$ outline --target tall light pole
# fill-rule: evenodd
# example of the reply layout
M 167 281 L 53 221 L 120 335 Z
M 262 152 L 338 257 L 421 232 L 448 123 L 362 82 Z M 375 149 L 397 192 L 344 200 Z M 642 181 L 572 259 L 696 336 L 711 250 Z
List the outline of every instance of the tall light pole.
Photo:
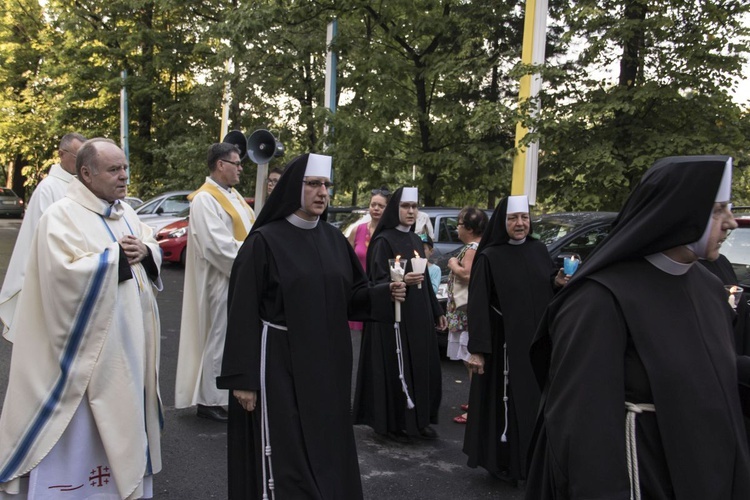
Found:
M 512 195 L 528 195 L 530 205 L 536 203 L 536 192 L 538 157 L 538 141 L 534 141 L 527 146 L 522 146 L 521 142 L 530 130 L 519 121 L 516 128 L 516 154 L 514 158 L 511 191 Z M 548 0 L 526 0 L 522 61 L 523 65 L 543 65 L 545 53 Z M 533 116 L 539 111 L 539 103 L 537 99 L 541 87 L 542 81 L 540 74 L 535 72 L 522 77 L 520 82 L 519 99 L 519 105 L 523 106 L 530 101 L 529 115 Z

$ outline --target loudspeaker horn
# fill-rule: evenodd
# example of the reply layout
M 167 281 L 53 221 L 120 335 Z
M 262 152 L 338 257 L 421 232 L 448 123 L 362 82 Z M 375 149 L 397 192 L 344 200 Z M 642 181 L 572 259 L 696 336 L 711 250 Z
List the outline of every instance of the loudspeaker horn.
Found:
M 236 145 L 240 151 L 240 161 L 244 160 L 247 155 L 248 149 L 248 140 L 244 134 L 244 133 L 238 130 L 232 130 L 225 136 L 222 142 Z
M 260 129 L 252 133 L 252 134 L 247 140 L 248 156 L 255 164 L 267 164 L 275 156 L 277 149 L 277 142 L 273 135 L 268 130 Z

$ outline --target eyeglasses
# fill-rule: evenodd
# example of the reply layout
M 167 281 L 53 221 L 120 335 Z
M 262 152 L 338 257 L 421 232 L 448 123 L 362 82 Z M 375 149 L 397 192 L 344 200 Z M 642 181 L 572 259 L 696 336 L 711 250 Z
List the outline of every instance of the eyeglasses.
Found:
M 271 185 L 276 185 L 278 183 L 279 179 L 269 179 L 271 178 L 267 179 L 267 183 Z
M 374 189 L 370 192 L 372 196 L 377 195 L 381 195 L 385 197 L 388 197 L 392 194 L 389 190 L 385 189 Z
M 330 189 L 334 185 L 332 182 L 326 181 L 321 181 L 317 180 L 307 181 L 303 180 L 302 183 L 314 189 L 317 189 L 321 187 L 321 186 L 325 186 L 326 189 Z
M 61 152 L 64 152 L 74 157 L 75 158 L 77 158 L 77 154 L 72 152 L 65 149 L 60 149 Z
M 229 163 L 235 166 L 235 167 L 239 167 L 241 165 L 241 161 L 234 161 L 223 159 L 219 160 L 222 161 L 226 163 Z

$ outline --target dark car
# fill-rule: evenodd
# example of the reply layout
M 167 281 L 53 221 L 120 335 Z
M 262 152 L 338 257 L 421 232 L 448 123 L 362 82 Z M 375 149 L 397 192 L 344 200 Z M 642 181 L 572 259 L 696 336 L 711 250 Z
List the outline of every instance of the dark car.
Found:
M 737 277 L 739 285 L 743 287 L 746 291 L 750 290 L 750 217 L 746 216 L 734 218 L 738 225 L 738 227 L 730 232 L 726 239 L 721 246 L 721 252 L 731 263 Z
M 9 188 L 0 187 L 0 215 L 22 218 L 24 213 L 24 204 L 22 199 L 16 195 L 16 193 Z

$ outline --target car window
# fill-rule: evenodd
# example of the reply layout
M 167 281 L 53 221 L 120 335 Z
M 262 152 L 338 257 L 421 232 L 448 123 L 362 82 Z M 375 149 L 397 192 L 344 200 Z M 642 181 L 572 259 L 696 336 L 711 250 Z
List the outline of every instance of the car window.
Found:
M 160 200 L 153 200 L 140 206 L 136 209 L 136 213 L 141 215 L 146 214 L 153 214 L 156 209 L 158 205 Z
M 187 195 L 175 195 L 166 199 L 160 207 L 163 214 L 164 213 L 176 213 L 180 212 L 189 207 L 189 202 L 187 199 Z
M 610 226 L 608 225 L 592 229 L 576 237 L 561 248 L 559 254 L 572 253 L 578 254 L 584 261 L 593 250 L 607 235 L 610 230 Z
M 750 277 L 750 227 L 744 227 L 740 226 L 731 232 L 721 247 L 721 252 L 732 264 L 738 279 L 739 283 L 746 283 Z
M 448 217 L 444 216 L 440 218 L 439 227 L 436 232 L 438 235 L 437 241 L 444 243 L 451 242 L 455 242 L 459 241 L 457 229 L 457 217 Z M 433 225 L 434 227 L 434 220 Z
M 573 227 L 553 222 L 554 221 L 532 221 L 532 227 L 533 231 L 532 236 L 546 245 L 549 245 L 560 239 L 567 235 L 570 231 L 574 229 Z

